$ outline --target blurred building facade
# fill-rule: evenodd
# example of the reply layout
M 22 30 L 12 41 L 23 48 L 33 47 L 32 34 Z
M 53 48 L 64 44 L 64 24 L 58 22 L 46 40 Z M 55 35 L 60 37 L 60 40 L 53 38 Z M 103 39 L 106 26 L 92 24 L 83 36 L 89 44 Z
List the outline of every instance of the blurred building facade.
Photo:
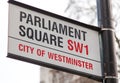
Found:
M 40 72 L 41 70 L 40 75 L 40 80 L 41 78 L 40 83 L 102 83 L 88 78 L 76 75 L 64 72 L 57 70 L 52 69 L 43 67 L 41 67 Z

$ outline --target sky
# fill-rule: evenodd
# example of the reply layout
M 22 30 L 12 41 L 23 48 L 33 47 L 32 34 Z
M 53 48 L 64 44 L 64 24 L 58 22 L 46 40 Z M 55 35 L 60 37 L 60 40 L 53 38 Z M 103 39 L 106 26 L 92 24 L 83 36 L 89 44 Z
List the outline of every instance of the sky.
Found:
M 40 81 L 40 66 L 38 65 L 33 64 L 17 60 L 6 57 L 7 55 L 7 51 L 8 35 L 8 31 L 9 33 L 8 28 L 8 3 L 7 1 L 9 0 L 1 0 L 0 3 L 0 11 L 1 9 L 0 16 L 0 30 L 1 28 L 0 33 L 0 83 L 39 83 Z M 16 0 L 33 6 L 34 6 L 38 8 L 53 12 L 54 13 L 56 13 L 62 15 L 64 14 L 64 10 L 66 7 L 64 6 L 68 6 L 65 4 L 68 4 L 68 0 Z

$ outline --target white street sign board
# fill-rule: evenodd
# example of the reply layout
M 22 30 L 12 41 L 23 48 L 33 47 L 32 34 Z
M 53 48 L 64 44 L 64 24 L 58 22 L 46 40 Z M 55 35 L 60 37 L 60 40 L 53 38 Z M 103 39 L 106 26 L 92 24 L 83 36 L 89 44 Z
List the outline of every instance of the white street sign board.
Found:
M 100 55 L 99 34 L 99 30 L 95 27 L 83 24 L 70 19 L 66 18 L 47 12 L 27 5 L 14 1 L 9 0 L 9 21 L 8 48 L 8 57 L 14 58 L 26 61 L 33 63 L 58 69 L 68 71 L 72 71 L 79 74 L 79 73 L 84 75 L 84 74 L 89 77 L 91 76 L 102 77 L 101 59 Z

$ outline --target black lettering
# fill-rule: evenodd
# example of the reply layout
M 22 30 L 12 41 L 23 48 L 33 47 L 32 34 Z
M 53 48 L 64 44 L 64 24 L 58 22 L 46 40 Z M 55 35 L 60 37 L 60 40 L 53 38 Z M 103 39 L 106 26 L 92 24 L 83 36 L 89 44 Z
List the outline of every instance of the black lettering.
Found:
M 63 48 L 62 43 L 63 45 L 63 40 L 62 42 L 63 38 L 62 37 L 58 37 L 58 46 Z
M 46 41 L 48 45 L 49 43 L 49 41 L 47 33 L 44 33 L 42 42 L 45 42 Z
M 75 38 L 81 39 L 81 31 L 76 29 L 75 30 Z
M 42 28 L 47 30 L 48 29 L 45 25 L 45 19 L 43 17 L 42 22 Z
M 24 29 L 25 31 L 25 27 L 22 25 L 20 25 L 19 28 L 20 29 L 19 34 L 21 36 L 25 36 L 26 35 Z
M 27 18 L 26 23 L 31 23 L 29 24 L 33 25 L 32 15 L 30 14 L 29 13 Z
M 88 33 L 84 31 L 80 31 L 83 33 L 83 39 L 85 42 L 86 38 L 86 33 Z
M 52 31 L 56 31 L 58 33 L 57 23 L 55 22 L 53 22 L 52 29 Z
M 42 27 L 41 26 L 41 21 L 40 17 L 36 16 L 34 16 L 34 26 Z
M 20 12 L 20 20 L 22 23 L 24 17 L 25 19 L 26 17 L 26 13 L 21 11 Z
M 40 30 L 39 33 L 36 29 L 35 32 L 35 38 L 37 41 L 41 41 L 42 37 L 42 32 Z
M 50 31 L 51 29 L 51 22 L 52 21 L 48 20 L 48 25 Z
M 53 42 L 55 46 L 57 45 L 56 42 L 56 36 L 51 34 L 50 35 L 50 41 L 51 39 L 50 43 L 52 46 Z
M 59 33 L 65 35 L 67 35 L 67 27 L 68 26 L 64 25 L 64 28 L 62 24 L 59 24 Z
M 70 37 L 74 37 L 73 34 L 73 27 L 69 27 L 69 35 Z
M 34 34 L 32 33 L 34 33 L 32 28 L 27 28 L 27 37 L 30 39 L 34 39 Z

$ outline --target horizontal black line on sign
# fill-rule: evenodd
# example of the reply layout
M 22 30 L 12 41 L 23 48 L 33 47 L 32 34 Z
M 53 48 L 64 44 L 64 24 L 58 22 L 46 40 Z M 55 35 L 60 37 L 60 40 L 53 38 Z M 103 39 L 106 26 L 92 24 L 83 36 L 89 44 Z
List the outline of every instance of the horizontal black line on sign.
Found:
M 70 53 L 59 50 L 49 47 L 41 45 L 28 41 L 17 38 L 10 36 L 7 37 L 18 40 L 29 43 L 39 46 L 50 49 L 64 53 L 69 54 L 73 56 L 79 57 L 82 58 L 93 61 L 99 63 L 101 63 L 101 61 L 99 61 L 87 58 L 80 56 Z

